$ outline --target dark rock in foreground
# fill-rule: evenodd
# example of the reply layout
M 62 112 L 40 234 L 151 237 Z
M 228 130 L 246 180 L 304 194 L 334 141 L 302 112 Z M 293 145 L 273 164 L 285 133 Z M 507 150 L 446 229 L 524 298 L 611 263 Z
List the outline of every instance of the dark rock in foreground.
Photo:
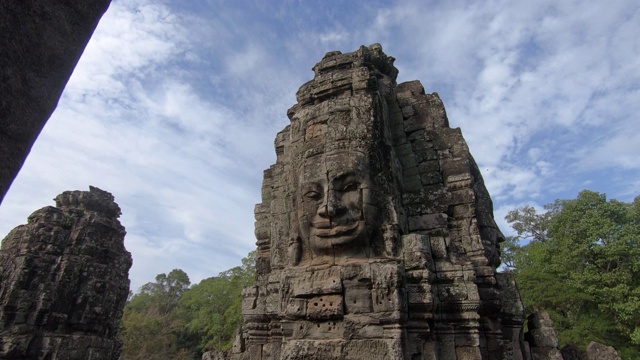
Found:
M 35 140 L 56 107 L 63 90 L 101 17 L 112 0 L 83 0 L 79 1 L 63 0 L 30 1 L 20 0 L 0 0 L 0 179 L 0 203 L 25 160 Z
M 131 254 L 124 247 L 125 230 L 118 220 L 121 213 L 111 194 L 91 186 L 89 191 L 67 191 L 55 197 L 56 207 L 49 206 L 36 211 L 29 216 L 28 224 L 19 226 L 12 230 L 3 241 L 0 256 L 0 359 L 118 359 L 121 345 L 117 337 L 123 310 L 129 291 L 128 272 L 132 264 Z

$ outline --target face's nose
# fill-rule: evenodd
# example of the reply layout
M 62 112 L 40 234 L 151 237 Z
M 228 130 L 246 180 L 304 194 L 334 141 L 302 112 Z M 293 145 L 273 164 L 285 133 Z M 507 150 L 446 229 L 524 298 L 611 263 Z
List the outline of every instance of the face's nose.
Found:
M 340 214 L 342 209 L 342 205 L 339 198 L 339 194 L 334 190 L 329 188 L 325 191 L 322 203 L 320 205 L 318 208 L 318 215 L 329 218 Z

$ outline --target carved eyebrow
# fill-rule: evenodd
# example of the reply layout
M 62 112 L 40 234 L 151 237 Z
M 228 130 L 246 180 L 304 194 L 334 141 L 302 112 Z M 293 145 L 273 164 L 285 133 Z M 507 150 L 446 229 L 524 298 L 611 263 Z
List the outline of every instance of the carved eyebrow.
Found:
M 340 174 L 334 178 L 333 186 L 345 187 L 343 186 L 348 185 L 349 185 L 353 184 L 358 186 L 360 185 L 360 181 L 354 172 L 345 172 L 347 173 Z
M 340 181 L 344 181 L 350 177 L 356 178 L 356 173 L 352 171 L 347 171 L 339 173 L 335 176 L 334 180 Z
M 303 194 L 305 194 L 311 191 L 316 192 L 320 192 L 322 191 L 322 187 L 319 183 L 315 182 L 311 182 L 303 185 L 302 190 Z

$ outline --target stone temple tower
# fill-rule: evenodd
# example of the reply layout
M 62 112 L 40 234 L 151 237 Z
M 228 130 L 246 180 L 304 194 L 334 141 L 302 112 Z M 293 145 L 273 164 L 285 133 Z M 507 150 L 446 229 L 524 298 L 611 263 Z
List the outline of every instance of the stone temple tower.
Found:
M 31 213 L 27 224 L 16 227 L 5 238 L 0 249 L 0 359 L 58 360 L 67 359 L 118 360 L 122 345 L 118 337 L 123 310 L 129 291 L 128 271 L 132 265 L 131 255 L 124 247 L 125 229 L 118 219 L 121 211 L 112 194 L 91 186 L 89 191 L 66 191 L 55 198 L 56 206 L 48 206 Z
M 374 44 L 351 53 L 329 52 L 313 69 L 316 76 L 297 91 L 297 104 L 287 111 L 291 123 L 277 135 L 275 145 L 278 162 L 265 171 L 261 203 L 256 206 L 257 283 L 244 291 L 243 323 L 230 358 L 263 360 L 272 359 L 523 359 L 523 308 L 513 279 L 496 271 L 500 263 L 499 243 L 504 239 L 493 218 L 492 202 L 460 130 L 450 128 L 443 104 L 436 93 L 426 95 L 419 81 L 396 84 L 397 69 L 393 65 L 395 59 L 384 54 L 380 45 Z

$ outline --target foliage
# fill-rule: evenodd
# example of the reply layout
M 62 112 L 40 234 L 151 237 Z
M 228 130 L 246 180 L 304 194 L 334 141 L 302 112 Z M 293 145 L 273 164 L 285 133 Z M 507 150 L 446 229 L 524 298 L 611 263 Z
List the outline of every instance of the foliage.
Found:
M 242 301 L 241 290 L 255 281 L 255 250 L 245 258 L 242 265 L 223 272 L 217 276 L 206 279 L 194 286 L 184 294 L 179 303 L 178 312 L 182 318 L 187 321 L 187 329 L 201 338 L 200 347 L 201 351 L 212 350 L 219 350 L 224 351 L 230 349 L 233 341 L 236 329 L 241 325 L 242 317 Z
M 501 250 L 501 258 L 503 269 L 507 271 L 511 271 L 515 270 L 516 258 L 516 253 L 520 250 L 520 246 L 518 242 L 518 237 L 514 236 L 507 236 L 500 246 Z
M 180 297 L 190 284 L 189 278 L 185 272 L 179 269 L 174 269 L 167 275 L 163 273 L 156 276 L 156 282 L 144 284 L 138 294 L 134 295 L 125 306 L 120 337 L 123 342 L 123 349 L 121 357 L 125 359 L 176 359 L 180 358 L 189 359 L 184 352 L 179 349 L 180 340 L 185 337 L 182 330 L 184 322 L 174 315 L 174 310 Z
M 517 238 L 530 240 L 527 245 L 510 247 L 506 252 L 513 260 L 514 269 L 525 306 L 531 310 L 543 309 L 550 313 L 556 325 L 561 343 L 574 343 L 584 348 L 590 340 L 614 346 L 623 354 L 637 353 L 640 348 L 640 257 L 640 196 L 632 204 L 614 200 L 607 201 L 606 195 L 584 190 L 573 200 L 558 200 L 546 206 L 544 214 L 538 214 L 534 208 L 527 206 L 510 212 L 506 218 L 518 233 Z
M 255 251 L 242 260 L 242 265 L 220 273 L 218 276 L 206 279 L 191 287 L 188 275 L 180 269 L 175 269 L 168 274 L 159 274 L 154 281 L 142 286 L 139 293 L 131 296 L 125 308 L 120 335 L 123 344 L 122 359 L 199 359 L 204 351 L 213 349 L 226 350 L 230 348 L 235 331 L 241 324 L 241 292 L 244 287 L 253 283 L 255 275 Z
M 539 215 L 534 207 L 527 205 L 523 207 L 509 212 L 505 218 L 517 233 L 516 239 L 527 239 L 535 241 L 546 241 L 548 238 L 549 222 L 554 213 L 551 211 Z M 546 205 L 544 209 L 551 210 L 552 205 Z

